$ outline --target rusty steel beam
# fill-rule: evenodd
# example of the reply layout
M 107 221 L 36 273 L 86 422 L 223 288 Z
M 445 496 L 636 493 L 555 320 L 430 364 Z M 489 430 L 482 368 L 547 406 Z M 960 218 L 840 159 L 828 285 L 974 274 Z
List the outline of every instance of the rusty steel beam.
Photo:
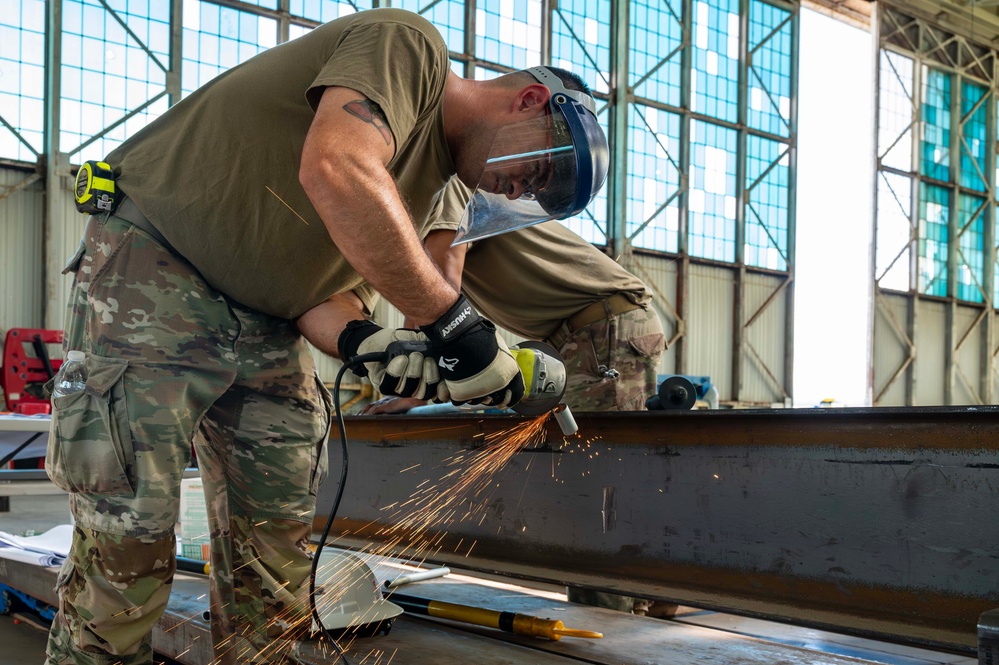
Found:
M 977 625 L 981 613 L 999 607 L 999 442 L 999 407 L 712 411 L 578 414 L 579 435 L 566 438 L 548 421 L 545 441 L 516 453 L 484 483 L 458 497 L 449 495 L 476 455 L 484 454 L 483 440 L 526 419 L 503 415 L 347 417 L 351 471 L 333 530 L 339 541 L 372 550 L 520 577 L 771 618 L 928 646 L 969 651 L 977 644 Z M 407 501 L 434 488 L 453 515 L 432 514 L 425 524 Z M 336 490 L 339 441 L 331 438 L 331 480 L 321 487 L 317 525 L 323 524 Z M 449 462 L 457 453 L 466 457 L 459 465 Z

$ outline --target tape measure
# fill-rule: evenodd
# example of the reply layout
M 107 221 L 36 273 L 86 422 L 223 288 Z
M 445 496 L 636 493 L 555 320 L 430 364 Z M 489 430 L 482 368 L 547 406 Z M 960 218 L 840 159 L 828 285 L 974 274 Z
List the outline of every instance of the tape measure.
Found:
M 75 197 L 77 208 L 81 213 L 94 214 L 112 211 L 116 200 L 116 191 L 113 171 L 107 162 L 93 161 L 87 161 L 81 167 L 77 175 Z

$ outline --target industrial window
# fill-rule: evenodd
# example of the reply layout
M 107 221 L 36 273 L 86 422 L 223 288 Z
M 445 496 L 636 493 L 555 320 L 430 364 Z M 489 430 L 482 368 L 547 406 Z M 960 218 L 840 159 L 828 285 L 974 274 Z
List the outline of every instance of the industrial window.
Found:
M 693 111 L 733 123 L 738 121 L 739 58 L 740 50 L 740 25 L 739 0 L 713 0 L 693 2 L 693 68 L 690 85 Z
M 878 76 L 878 183 L 875 242 L 875 278 L 879 288 L 981 303 L 991 299 L 996 306 L 995 280 L 988 284 L 986 267 L 996 258 L 995 247 L 986 244 L 995 237 L 995 200 L 999 176 L 995 166 L 989 174 L 989 146 L 996 143 L 996 117 L 996 86 L 993 76 L 994 51 L 911 17 L 893 8 L 882 9 L 881 47 Z
M 44 86 L 43 68 L 44 64 L 45 4 L 43 0 L 24 0 L 0 12 L 0 158 L 35 162 L 43 150 Z
M 184 0 L 182 90 L 185 96 L 225 71 L 247 60 L 277 43 L 277 20 L 200 0 Z
M 736 130 L 711 123 L 695 120 L 691 123 L 691 162 L 690 166 L 689 219 L 690 238 L 689 252 L 693 255 L 716 260 L 731 262 L 735 260 L 736 186 L 737 134 Z
M 788 228 L 789 164 L 789 148 L 786 144 L 751 134 L 748 138 L 748 149 L 746 193 L 746 251 L 745 262 L 750 265 L 776 270 L 787 270 L 788 264 L 787 248 Z
M 71 161 L 78 163 L 89 158 L 102 158 L 130 135 L 139 130 L 166 110 L 166 72 L 169 66 L 169 8 L 166 4 L 110 2 L 111 12 L 97 0 L 64 0 L 63 9 L 60 126 L 60 150 L 69 154 Z
M 598 118 L 607 136 L 610 111 L 605 99 L 610 89 L 610 41 L 611 7 L 610 0 L 567 0 L 552 5 L 551 20 L 551 64 L 578 74 L 596 96 Z M 580 214 L 562 222 L 568 227 L 590 242 L 602 245 L 608 243 L 607 212 L 608 203 L 606 186 L 590 205 Z
M 476 4 L 475 27 L 475 55 L 478 59 L 516 69 L 522 69 L 541 64 L 541 32 L 542 4 L 541 0 L 482 0 Z
M 685 249 L 692 256 L 784 271 L 791 261 L 788 247 L 793 175 L 790 156 L 794 126 L 792 115 L 795 12 L 791 8 L 758 0 L 713 0 L 648 2 L 639 0 L 631 5 L 629 80 L 636 97 L 629 119 L 629 142 L 626 231 L 634 246 L 673 253 Z M 690 21 L 692 41 L 686 54 L 683 39 L 685 21 Z
M 678 112 L 684 103 L 683 86 L 683 19 L 684 3 L 679 0 L 637 0 L 630 6 L 629 80 L 637 98 L 628 111 L 628 153 L 626 169 L 626 218 L 625 231 L 633 246 L 669 252 L 679 251 L 681 175 L 685 170 L 681 160 L 681 143 L 687 117 Z
M 392 5 L 419 14 L 434 24 L 446 41 L 449 51 L 456 53 L 464 53 L 465 21 L 465 3 L 459 0 L 396 0 Z
M 661 248 L 666 251 L 676 252 L 679 226 L 677 201 L 680 188 L 680 169 L 673 156 L 678 154 L 681 115 L 634 104 L 630 108 L 628 170 L 627 233 L 636 245 Z

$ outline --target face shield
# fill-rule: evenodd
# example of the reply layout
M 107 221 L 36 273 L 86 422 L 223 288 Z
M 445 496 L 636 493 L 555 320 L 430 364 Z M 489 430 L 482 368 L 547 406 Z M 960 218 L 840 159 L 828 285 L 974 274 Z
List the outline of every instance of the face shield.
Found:
M 502 127 L 496 135 L 478 186 L 472 194 L 461 221 L 453 244 L 459 244 L 511 231 L 549 220 L 568 218 L 581 212 L 595 197 L 604 183 L 608 166 L 608 148 L 604 134 L 596 118 L 594 101 L 586 92 L 567 90 L 557 76 L 545 67 L 536 67 L 526 70 L 551 91 L 551 97 L 544 116 Z

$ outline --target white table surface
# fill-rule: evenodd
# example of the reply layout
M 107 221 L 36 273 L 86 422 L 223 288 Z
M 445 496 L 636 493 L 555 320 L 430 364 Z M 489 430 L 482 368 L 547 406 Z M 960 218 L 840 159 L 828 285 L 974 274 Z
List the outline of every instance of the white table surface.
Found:
M 44 456 L 48 439 L 48 435 L 51 419 L 50 415 L 25 416 L 10 414 L 0 414 L 0 458 L 4 457 L 23 443 L 36 433 L 43 433 L 23 450 L 18 453 L 15 459 L 30 459 Z

